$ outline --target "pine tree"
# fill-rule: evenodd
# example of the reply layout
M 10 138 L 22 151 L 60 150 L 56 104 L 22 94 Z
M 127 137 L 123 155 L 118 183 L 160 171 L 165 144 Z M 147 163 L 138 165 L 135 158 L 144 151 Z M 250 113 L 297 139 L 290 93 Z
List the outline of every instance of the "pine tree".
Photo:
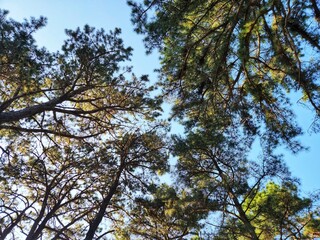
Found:
M 218 220 L 210 218 L 205 220 L 212 226 L 208 236 L 218 236 L 216 230 L 225 227 L 230 227 L 231 235 L 223 239 L 239 239 L 239 232 L 234 232 L 234 224 L 241 228 L 240 235 L 247 239 L 267 239 L 260 235 L 245 203 L 254 197 L 271 179 L 281 182 L 285 180 L 293 182 L 281 156 L 275 154 L 274 150 L 281 146 L 288 147 L 294 154 L 304 148 L 299 142 L 297 137 L 302 133 L 301 129 L 296 123 L 290 96 L 294 94 L 300 94 L 300 102 L 309 106 L 313 110 L 315 117 L 312 129 L 318 133 L 320 99 L 319 90 L 319 55 L 320 45 L 318 1 L 236 1 L 214 0 L 205 1 L 195 0 L 150 0 L 145 1 L 127 1 L 132 8 L 132 19 L 137 32 L 144 35 L 147 53 L 155 49 L 159 50 L 162 64 L 160 70 L 160 85 L 163 89 L 163 96 L 173 103 L 171 118 L 179 121 L 185 128 L 185 136 L 174 136 L 173 153 L 178 159 L 176 177 L 177 187 L 188 189 L 189 193 L 201 191 L 204 199 L 219 203 L 220 208 L 207 209 L 208 213 L 213 214 Z M 255 142 L 260 144 L 260 157 L 250 156 Z
M 120 220 L 119 213 L 125 210 L 124 205 L 140 192 L 145 191 L 148 185 L 157 181 L 157 174 L 167 170 L 165 143 L 165 125 L 155 120 L 160 111 L 159 102 L 148 97 L 153 89 L 149 85 L 147 76 L 139 78 L 130 73 L 130 67 L 124 67 L 130 57 L 132 49 L 125 47 L 119 36 L 119 28 L 107 33 L 87 26 L 82 30 L 66 30 L 67 38 L 60 52 L 51 53 L 44 49 L 39 49 L 33 37 L 35 31 L 47 24 L 45 18 L 33 19 L 21 23 L 7 18 L 8 11 L 0 11 L 0 18 L 0 183 L 0 239 L 95 239 L 113 233 Z

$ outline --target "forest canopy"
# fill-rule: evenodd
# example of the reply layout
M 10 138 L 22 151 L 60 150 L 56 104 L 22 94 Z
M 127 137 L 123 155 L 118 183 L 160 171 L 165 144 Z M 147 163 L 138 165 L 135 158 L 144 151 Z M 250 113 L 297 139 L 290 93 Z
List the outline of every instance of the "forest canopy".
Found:
M 59 52 L 51 52 L 36 45 L 35 34 L 48 23 L 46 17 L 32 18 L 20 22 L 9 18 L 6 10 L 0 10 L 0 239 L 196 239 L 311 239 L 320 236 L 319 194 L 301 195 L 298 180 L 291 175 L 284 158 L 276 149 L 284 147 L 297 154 L 306 147 L 298 141 L 302 131 L 296 120 L 291 97 L 292 93 L 300 95 L 299 103 L 308 106 L 314 114 L 312 129 L 315 135 L 319 132 L 320 100 L 319 67 L 320 37 L 319 33 L 320 13 L 318 0 L 296 1 L 156 0 L 129 1 L 135 31 L 145 37 L 144 42 L 148 53 L 159 50 L 161 65 L 157 82 L 150 81 L 148 75 L 136 76 L 129 64 L 133 49 L 122 42 L 120 29 L 109 31 L 88 26 L 66 31 L 66 39 Z M 178 121 L 184 128 L 184 134 L 169 133 L 171 121 Z M 162 120 L 162 102 L 172 105 L 170 119 Z M 250 154 L 257 147 L 261 154 L 255 157 Z M 163 174 L 171 177 L 173 181 L 166 181 Z
M 167 170 L 167 153 L 165 149 L 164 125 L 154 119 L 160 112 L 159 102 L 148 97 L 153 88 L 147 86 L 148 79 L 144 76 L 140 78 L 130 73 L 130 67 L 123 67 L 122 62 L 128 62 L 132 48 L 125 47 L 119 37 L 120 29 L 108 33 L 85 25 L 84 30 L 66 30 L 67 38 L 61 52 L 51 53 L 36 46 L 33 34 L 47 22 L 45 18 L 33 19 L 21 23 L 7 18 L 8 11 L 1 11 L 0 71 L 1 81 L 0 129 L 1 141 L 0 239 L 95 239 L 115 231 L 99 226 L 101 222 L 108 222 L 111 226 L 121 220 L 118 215 L 126 211 L 125 206 L 140 194 L 148 190 L 156 180 L 158 174 Z

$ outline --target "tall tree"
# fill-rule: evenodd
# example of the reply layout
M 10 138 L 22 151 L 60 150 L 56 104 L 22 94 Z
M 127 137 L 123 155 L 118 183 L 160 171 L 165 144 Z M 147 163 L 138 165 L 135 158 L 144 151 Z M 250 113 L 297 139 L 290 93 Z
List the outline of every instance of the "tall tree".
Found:
M 256 226 L 245 203 L 256 195 L 268 180 L 275 178 L 279 181 L 290 177 L 281 157 L 275 155 L 274 150 L 279 146 L 287 146 L 294 154 L 303 148 L 297 139 L 302 130 L 297 126 L 291 104 L 290 93 L 301 94 L 300 101 L 312 108 L 315 114 L 313 129 L 319 131 L 320 96 L 319 87 L 319 58 L 320 42 L 318 1 L 267 1 L 236 1 L 214 0 L 205 1 L 193 0 L 148 0 L 146 1 L 127 1 L 132 8 L 132 19 L 138 33 L 145 34 L 145 44 L 149 53 L 156 47 L 160 52 L 162 63 L 160 70 L 160 84 L 163 88 L 163 96 L 173 101 L 172 118 L 180 120 L 186 130 L 184 137 L 174 137 L 174 153 L 178 158 L 178 178 L 185 188 L 201 190 L 206 198 L 219 202 L 221 208 L 208 210 L 219 215 L 220 224 L 210 222 L 217 227 L 225 226 L 225 220 L 236 219 L 243 229 L 242 236 L 248 239 L 263 239 L 256 230 Z M 249 159 L 254 142 L 260 143 L 261 159 Z
M 261 136 L 264 132 L 269 135 L 269 140 L 273 142 L 285 142 L 294 152 L 299 149 L 293 137 L 300 133 L 300 129 L 296 126 L 290 106 L 287 92 L 301 90 L 303 99 L 314 108 L 317 121 L 319 110 L 319 84 L 318 79 L 319 69 L 318 60 L 320 47 L 319 42 L 319 31 L 317 19 L 317 1 L 237 1 L 212 0 L 208 1 L 188 0 L 173 1 L 169 0 L 139 2 L 140 1 L 127 1 L 132 5 L 133 21 L 136 25 L 136 32 L 146 34 L 145 42 L 148 49 L 159 48 L 162 58 L 162 65 L 161 72 L 163 76 L 162 84 L 165 89 L 165 93 L 175 97 L 174 114 L 179 117 L 186 117 L 190 124 L 208 113 L 211 109 L 211 117 L 215 117 L 226 124 L 231 123 L 238 119 L 244 128 L 253 133 Z M 148 17 L 148 12 L 154 16 Z
M 266 182 L 269 178 L 285 179 L 290 177 L 286 167 L 282 162 L 281 156 L 274 155 L 270 151 L 261 156 L 259 161 L 248 160 L 248 152 L 250 152 L 251 140 L 240 135 L 232 128 L 229 133 L 226 129 L 223 135 L 217 130 L 207 128 L 201 131 L 189 132 L 184 138 L 180 137 L 175 137 L 175 148 L 174 153 L 178 158 L 178 176 L 181 184 L 187 188 L 195 189 L 202 192 L 202 198 L 217 203 L 211 207 L 206 208 L 207 213 L 214 213 L 219 219 L 219 221 L 207 219 L 211 226 L 212 232 L 221 227 L 231 217 L 237 219 L 242 225 L 245 230 L 241 233 L 249 239 L 259 239 L 254 226 L 252 219 L 248 214 L 248 209 L 245 205 L 249 198 L 254 198 L 257 192 Z
M 100 239 L 114 231 L 114 226 L 120 221 L 118 215 L 124 204 L 157 180 L 157 173 L 166 171 L 165 129 L 163 124 L 154 120 L 160 111 L 159 102 L 151 99 L 149 95 L 154 88 L 149 87 L 147 75 L 139 78 L 130 73 L 130 67 L 123 67 L 125 62 L 129 60 L 132 48 L 126 48 L 119 37 L 120 29 L 108 33 L 86 26 L 81 30 L 65 30 L 68 37 L 60 52 L 52 53 L 37 47 L 33 35 L 36 30 L 45 25 L 45 18 L 33 19 L 21 23 L 7 18 L 8 11 L 0 11 L 0 18 L 0 176 L 0 239 Z
M 269 182 L 264 189 L 262 189 L 253 197 L 247 199 L 244 206 L 248 211 L 248 216 L 252 219 L 252 223 L 255 227 L 255 230 L 260 239 L 309 239 L 313 236 L 308 231 L 308 225 L 309 225 L 317 221 L 316 210 L 312 206 L 312 200 L 309 198 L 301 198 L 298 194 L 296 185 L 291 182 L 285 182 L 280 186 L 273 182 Z M 240 222 L 234 218 L 226 220 L 226 225 L 222 226 L 217 238 L 218 239 L 232 238 L 239 239 L 245 239 L 243 231 L 245 230 Z

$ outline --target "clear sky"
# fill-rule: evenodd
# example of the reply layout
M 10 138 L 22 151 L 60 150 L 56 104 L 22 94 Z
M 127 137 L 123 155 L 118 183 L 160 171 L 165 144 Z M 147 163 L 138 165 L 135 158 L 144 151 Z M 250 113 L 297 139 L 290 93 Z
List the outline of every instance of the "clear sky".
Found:
M 132 25 L 130 21 L 130 9 L 126 4 L 126 0 L 0 0 L 0 8 L 10 10 L 9 17 L 20 21 L 26 18 L 44 16 L 48 18 L 48 24 L 35 35 L 39 46 L 44 46 L 51 51 L 55 51 L 59 50 L 65 38 L 64 29 L 74 29 L 78 27 L 82 28 L 86 24 L 98 28 L 103 28 L 108 31 L 118 27 L 122 29 L 122 35 L 125 45 L 133 47 L 134 50 L 132 58 L 133 72 L 138 75 L 145 74 L 149 74 L 152 79 L 156 80 L 156 74 L 152 71 L 160 66 L 157 54 L 146 56 L 142 41 L 142 37 L 134 33 Z M 295 107 L 297 114 L 297 119 L 299 123 L 303 127 L 305 134 L 298 139 L 307 147 L 309 147 L 309 151 L 305 151 L 295 155 L 290 154 L 287 150 L 281 150 L 285 155 L 286 162 L 293 175 L 301 179 L 301 188 L 303 193 L 310 193 L 320 188 L 320 133 L 316 135 L 308 132 L 310 126 L 313 120 L 313 114 L 307 109 L 298 105 Z

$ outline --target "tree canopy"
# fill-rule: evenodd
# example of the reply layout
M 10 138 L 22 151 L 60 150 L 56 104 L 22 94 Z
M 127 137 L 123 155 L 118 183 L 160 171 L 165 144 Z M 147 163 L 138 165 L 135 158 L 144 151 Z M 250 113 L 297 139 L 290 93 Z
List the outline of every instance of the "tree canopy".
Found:
M 308 106 L 314 114 L 313 131 L 319 133 L 320 101 L 319 66 L 320 37 L 319 33 L 320 13 L 318 0 L 299 1 L 263 0 L 237 1 L 215 0 L 152 0 L 138 1 L 129 0 L 135 32 L 145 35 L 145 44 L 148 54 L 155 49 L 160 51 L 161 65 L 158 82 L 150 82 L 148 76 L 136 76 L 128 65 L 133 49 L 125 46 L 120 36 L 120 28 L 108 32 L 85 25 L 82 29 L 66 30 L 66 40 L 57 53 L 37 46 L 34 35 L 48 21 L 43 17 L 18 22 L 8 18 L 8 11 L 0 10 L 0 239 L 165 239 L 308 239 L 320 236 L 319 195 L 302 196 L 299 191 L 299 182 L 291 175 L 282 155 L 276 149 L 286 147 L 293 153 L 297 153 L 306 147 L 298 141 L 302 131 L 295 119 L 295 113 L 292 107 L 292 95 L 299 95 L 299 102 Z M 184 128 L 185 134 L 168 136 L 170 124 L 160 119 L 163 100 L 173 105 L 170 120 L 179 121 Z M 165 173 L 171 174 L 173 182 L 164 181 L 159 177 Z M 176 164 L 169 169 L 169 155 L 177 159 Z M 261 152 L 254 156 L 253 149 Z
M 206 199 L 217 204 L 207 210 L 209 217 L 205 220 L 210 227 L 204 229 L 208 236 L 224 239 L 271 239 L 275 237 L 285 238 L 285 231 L 292 232 L 287 237 L 302 237 L 294 234 L 303 232 L 284 229 L 283 222 L 275 223 L 270 214 L 266 221 L 274 223 L 273 235 L 266 236 L 256 223 L 259 214 L 252 216 L 250 204 L 254 203 L 271 180 L 279 182 L 289 182 L 295 186 L 295 181 L 290 175 L 282 156 L 275 151 L 280 146 L 288 147 L 294 154 L 305 148 L 299 141 L 298 137 L 302 132 L 295 120 L 295 114 L 292 107 L 292 95 L 300 95 L 300 103 L 309 106 L 314 114 L 313 129 L 316 134 L 319 130 L 319 40 L 319 1 L 235 1 L 213 0 L 208 1 L 188 0 L 148 0 L 146 1 L 127 1 L 132 8 L 132 18 L 136 32 L 144 35 L 147 52 L 158 49 L 161 57 L 160 79 L 159 84 L 163 90 L 162 96 L 172 102 L 173 106 L 171 118 L 178 120 L 185 128 L 184 136 L 173 136 L 173 153 L 178 159 L 176 171 L 178 191 L 187 191 L 191 194 L 202 193 L 201 199 Z M 260 155 L 252 157 L 251 150 L 260 144 Z M 305 202 L 301 198 L 301 210 L 310 206 Z M 295 203 L 295 193 L 289 199 Z M 219 235 L 223 232 L 230 232 L 231 235 Z M 289 214 L 297 214 L 293 208 Z M 301 212 L 300 218 L 306 217 Z
M 149 185 L 156 183 L 157 174 L 167 170 L 164 129 L 163 123 L 154 121 L 160 110 L 159 102 L 148 97 L 152 90 L 145 75 L 139 78 L 130 73 L 130 67 L 125 67 L 124 62 L 129 60 L 131 49 L 124 46 L 119 36 L 121 30 L 117 29 L 109 33 L 86 26 L 81 30 L 65 30 L 68 38 L 62 47 L 62 52 L 51 53 L 37 47 L 33 35 L 38 28 L 45 26 L 46 18 L 33 19 L 21 23 L 7 18 L 8 11 L 1 11 L 0 38 L 1 105 L 0 120 L 1 152 L 0 223 L 0 239 L 98 239 L 114 231 L 112 226 L 120 221 L 119 212 L 126 210 L 126 203 L 133 201 L 134 197 L 147 190 Z
M 301 100 L 312 106 L 315 114 L 314 130 L 318 131 L 317 122 L 319 111 L 319 83 L 318 79 L 319 30 L 318 26 L 319 14 L 317 1 L 228 1 L 218 0 L 202 1 L 192 0 L 164 1 L 146 1 L 140 5 L 134 1 L 128 1 L 133 7 L 133 19 L 138 33 L 146 34 L 145 42 L 148 49 L 159 48 L 162 56 L 162 66 L 161 71 L 163 79 L 161 83 L 165 93 L 175 97 L 174 109 L 173 114 L 187 121 L 186 126 L 194 126 L 197 122 L 214 119 L 229 126 L 236 123 L 240 124 L 248 134 L 268 137 L 268 142 L 276 144 L 283 142 L 294 151 L 298 151 L 299 147 L 294 138 L 300 133 L 300 129 L 295 123 L 288 93 L 298 91 L 302 93 Z M 148 17 L 148 12 L 155 13 L 153 17 Z

